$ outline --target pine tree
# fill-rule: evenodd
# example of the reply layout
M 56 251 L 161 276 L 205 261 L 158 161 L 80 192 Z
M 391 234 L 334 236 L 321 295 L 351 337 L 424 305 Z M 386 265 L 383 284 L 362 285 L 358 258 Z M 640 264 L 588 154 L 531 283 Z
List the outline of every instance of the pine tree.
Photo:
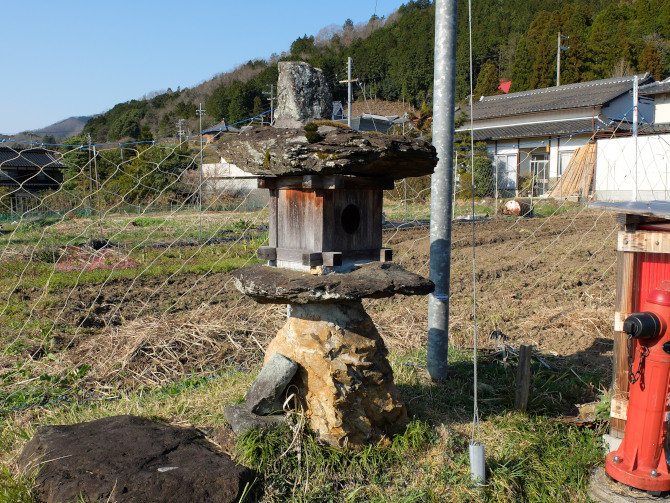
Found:
M 476 85 L 473 92 L 473 100 L 480 96 L 491 96 L 502 93 L 498 88 L 500 84 L 498 74 L 498 70 L 494 63 L 490 60 L 487 60 L 481 68 L 478 76 Z
M 530 89 L 530 81 L 532 69 L 531 64 L 530 57 L 527 46 L 525 37 L 522 36 L 518 43 L 512 73 L 512 81 L 510 89 L 510 92 L 516 92 L 528 90 Z
M 642 72 L 649 72 L 657 80 L 662 80 L 663 72 L 660 55 L 654 43 L 653 42 L 649 42 L 644 49 L 640 57 L 639 64 L 639 70 Z

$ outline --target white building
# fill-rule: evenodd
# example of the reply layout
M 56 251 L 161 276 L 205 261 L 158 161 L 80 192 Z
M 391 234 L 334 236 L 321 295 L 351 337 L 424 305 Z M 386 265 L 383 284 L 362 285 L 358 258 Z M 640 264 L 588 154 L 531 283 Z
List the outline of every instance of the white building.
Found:
M 493 160 L 497 176 L 497 187 L 504 197 L 518 195 L 521 189 L 530 189 L 535 197 L 545 195 L 556 185 L 577 148 L 585 145 L 592 139 L 605 134 L 611 135 L 633 119 L 633 104 L 632 91 L 634 83 L 634 76 L 621 77 L 487 97 L 483 97 L 473 104 L 473 129 L 475 141 L 484 141 Z M 653 117 L 653 99 L 642 98 L 639 106 L 640 114 L 646 117 Z M 637 75 L 639 85 L 650 84 L 654 80 L 649 74 Z M 470 127 L 469 123 L 457 130 L 468 131 Z
M 654 98 L 654 113 L 646 114 L 644 110 L 640 110 L 638 137 L 634 138 L 629 127 L 626 135 L 608 138 L 599 138 L 597 145 L 595 198 L 604 201 L 632 201 L 670 200 L 670 78 L 660 82 L 655 82 L 639 87 L 640 99 Z
M 269 198 L 267 189 L 258 189 L 257 177 L 242 170 L 235 165 L 227 162 L 222 158 L 219 163 L 215 163 L 203 164 L 203 191 L 207 199 L 211 200 L 216 198 L 223 199 L 243 199 L 251 203 L 256 203 L 262 205 L 266 204 Z

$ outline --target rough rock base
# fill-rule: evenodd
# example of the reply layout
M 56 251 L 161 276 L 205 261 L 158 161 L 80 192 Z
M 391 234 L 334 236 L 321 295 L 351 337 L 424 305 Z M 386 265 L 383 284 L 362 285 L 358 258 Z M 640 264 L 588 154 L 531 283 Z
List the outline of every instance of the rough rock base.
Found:
M 360 301 L 338 304 L 318 304 L 292 305 L 291 316 L 267 348 L 266 361 L 278 352 L 298 363 L 299 367 L 286 393 L 294 391 L 303 404 L 311 428 L 318 433 L 321 439 L 334 446 L 361 446 L 403 431 L 407 423 L 407 414 L 393 381 L 393 373 L 387 358 L 387 350 L 371 319 L 365 311 Z

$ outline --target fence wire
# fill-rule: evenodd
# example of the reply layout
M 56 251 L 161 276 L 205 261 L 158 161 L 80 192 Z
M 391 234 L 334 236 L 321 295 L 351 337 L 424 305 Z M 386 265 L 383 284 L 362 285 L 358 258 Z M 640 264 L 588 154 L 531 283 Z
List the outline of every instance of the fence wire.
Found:
M 54 145 L 0 146 L 0 395 L 2 414 L 21 414 L 26 408 L 36 415 L 46 404 L 116 397 L 138 390 L 159 390 L 192 376 L 210 379 L 225 373 L 255 369 L 263 359 L 263 349 L 286 319 L 284 306 L 261 306 L 241 296 L 232 285 L 230 271 L 256 263 L 255 250 L 267 242 L 267 193 L 256 188 L 256 181 L 219 158 L 216 142 L 206 145 L 201 173 L 199 138 L 123 145 Z M 542 349 L 607 367 L 614 293 L 616 225 L 612 214 L 589 210 L 584 203 L 594 199 L 667 199 L 669 137 L 645 127 L 635 142 L 621 121 L 555 138 L 494 146 L 478 143 L 473 170 L 468 147 L 457 144 L 454 160 L 455 179 L 451 303 L 451 344 L 466 347 L 471 336 L 471 177 L 474 171 L 478 298 L 481 332 L 492 336 L 483 346 L 497 348 L 502 341 L 531 341 Z M 429 258 L 430 179 L 423 177 L 400 180 L 384 196 L 384 244 L 394 249 L 394 262 L 427 277 Z M 423 298 L 399 297 L 365 302 L 389 346 L 410 358 L 425 344 L 427 304 Z M 506 201 L 519 198 L 529 201 L 534 213 L 525 217 L 503 214 Z

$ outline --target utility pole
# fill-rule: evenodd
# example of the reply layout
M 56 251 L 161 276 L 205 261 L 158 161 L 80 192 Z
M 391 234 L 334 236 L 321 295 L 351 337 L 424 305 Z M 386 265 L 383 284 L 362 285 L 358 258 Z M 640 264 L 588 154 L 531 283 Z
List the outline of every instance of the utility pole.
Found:
M 638 109 L 639 93 L 638 86 L 639 88 L 638 76 L 634 75 L 633 96 L 633 133 L 635 154 L 634 173 L 633 201 L 637 201 L 638 195 L 638 122 L 639 114 Z
M 90 133 L 87 136 L 88 145 L 89 159 L 89 188 L 90 194 L 89 207 L 90 211 L 92 206 L 93 184 L 93 180 L 92 159 L 91 153 L 92 147 L 92 139 Z
M 570 47 L 561 45 L 561 39 L 567 39 L 571 38 L 568 36 L 562 35 L 561 32 L 558 32 L 557 41 L 557 74 L 556 85 L 560 87 L 560 69 L 561 51 L 570 49 Z
M 457 4 L 456 0 L 435 0 L 434 86 L 433 125 L 433 144 L 437 150 L 438 162 L 431 178 L 430 262 L 430 278 L 435 285 L 435 292 L 429 295 L 428 311 L 427 369 L 432 381 L 445 382 L 447 375 L 451 242 L 453 178 L 453 152 L 456 52 Z
M 177 123 L 177 128 L 178 132 L 179 142 L 181 148 L 182 138 L 184 135 L 183 125 L 184 119 L 179 119 Z
M 348 57 L 347 69 L 348 91 L 348 127 L 351 127 L 351 121 L 352 99 L 352 58 Z
M 202 122 L 202 117 L 205 113 L 205 111 L 202 107 L 202 103 L 200 103 L 199 108 L 195 111 L 199 117 L 200 135 L 200 160 L 199 183 L 199 239 L 202 240 L 202 193 L 203 171 L 203 145 Z
M 351 128 L 351 117 L 352 95 L 352 83 L 358 81 L 358 79 L 352 79 L 352 58 L 348 56 L 347 73 L 347 80 L 342 80 L 338 82 L 343 83 L 348 83 L 348 101 L 347 124 Z
M 270 92 L 263 92 L 264 95 L 270 95 L 270 98 L 268 98 L 268 101 L 270 101 L 271 110 L 270 113 L 271 114 L 270 119 L 270 125 L 274 125 L 274 102 L 276 98 L 275 99 L 274 92 L 274 88 L 275 88 L 274 84 L 266 84 L 266 87 L 270 87 Z

